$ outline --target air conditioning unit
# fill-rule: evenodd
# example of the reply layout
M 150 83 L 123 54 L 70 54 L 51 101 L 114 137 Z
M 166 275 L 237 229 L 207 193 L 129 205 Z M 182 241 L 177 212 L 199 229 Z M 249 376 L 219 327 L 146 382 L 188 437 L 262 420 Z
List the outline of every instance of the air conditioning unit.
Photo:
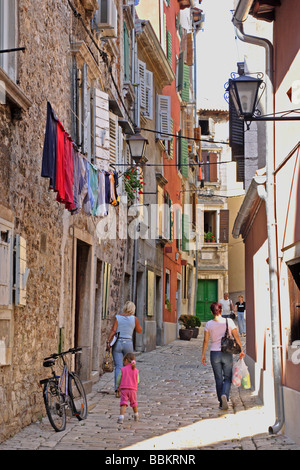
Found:
M 103 37 L 112 38 L 117 37 L 117 20 L 118 18 L 116 5 L 114 0 L 98 0 L 99 8 L 96 12 L 94 20 L 94 24 L 97 30 L 103 31 Z

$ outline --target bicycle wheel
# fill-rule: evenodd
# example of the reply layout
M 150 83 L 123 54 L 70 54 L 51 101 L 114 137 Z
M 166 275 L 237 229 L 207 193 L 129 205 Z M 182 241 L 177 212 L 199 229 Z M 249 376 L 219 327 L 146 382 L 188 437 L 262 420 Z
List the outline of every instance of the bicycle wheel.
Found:
M 56 432 L 59 432 L 64 430 L 66 426 L 66 416 L 65 399 L 57 383 L 53 380 L 49 380 L 44 386 L 43 395 L 46 411 L 50 423 Z
M 79 421 L 87 418 L 87 403 L 86 394 L 82 383 L 80 379 L 76 373 L 70 371 L 69 376 L 69 394 L 72 401 L 73 407 L 73 412 Z

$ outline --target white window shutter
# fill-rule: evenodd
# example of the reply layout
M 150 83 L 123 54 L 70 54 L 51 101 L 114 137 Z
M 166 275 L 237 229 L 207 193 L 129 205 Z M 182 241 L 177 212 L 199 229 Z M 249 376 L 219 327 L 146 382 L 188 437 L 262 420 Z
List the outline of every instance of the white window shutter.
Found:
M 146 69 L 145 92 L 146 104 L 144 116 L 151 120 L 153 119 L 153 73 L 147 70 Z
M 170 133 L 171 135 L 171 100 L 170 96 L 157 95 L 157 109 L 156 107 L 157 115 L 157 124 L 156 122 L 158 132 L 157 134 L 157 138 L 163 140 L 170 140 L 171 138 Z
M 146 109 L 146 64 L 143 62 L 139 60 L 138 62 L 139 82 L 139 90 L 140 104 L 141 108 Z
M 123 158 L 123 135 L 121 126 L 117 126 L 118 128 L 118 148 L 117 157 L 117 161 L 116 163 L 120 164 L 124 163 Z M 118 171 L 118 168 L 117 169 Z
M 110 156 L 110 147 L 109 124 L 109 101 L 108 94 L 94 87 L 94 115 L 95 137 L 95 149 L 96 165 L 99 170 L 103 169 L 107 170 L 108 168 Z
M 26 263 L 26 240 L 22 237 L 20 235 L 16 235 L 16 295 L 15 302 L 16 306 L 26 306 L 26 289 L 27 279 L 29 274 L 29 270 Z
M 0 220 L 0 306 L 8 306 L 12 305 L 12 293 L 13 271 L 13 231 L 11 226 L 5 221 Z

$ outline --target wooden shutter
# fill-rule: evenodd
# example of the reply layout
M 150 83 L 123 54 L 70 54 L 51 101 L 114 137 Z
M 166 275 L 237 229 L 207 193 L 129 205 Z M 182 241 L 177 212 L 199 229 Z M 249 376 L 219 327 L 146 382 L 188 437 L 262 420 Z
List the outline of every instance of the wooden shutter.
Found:
M 126 82 L 130 80 L 130 53 L 129 36 L 127 28 L 125 22 L 124 23 L 124 81 Z
M 244 158 L 244 120 L 239 118 L 238 116 L 233 102 L 231 96 L 229 98 L 229 144 L 232 149 L 232 160 L 236 161 L 236 158 Z
M 16 295 L 15 304 L 18 306 L 26 306 L 26 287 L 29 271 L 27 267 L 26 260 L 26 240 L 17 234 L 16 239 Z
M 229 210 L 220 210 L 220 225 L 219 242 L 222 243 L 228 243 L 229 241 Z
M 117 163 L 118 147 L 118 137 L 119 139 L 118 130 L 118 118 L 113 113 L 109 113 L 109 160 L 113 165 Z
M 154 298 L 155 288 L 155 275 L 153 271 L 147 270 L 146 289 L 146 300 L 147 298 L 146 310 L 147 316 L 154 316 L 154 306 L 155 302 Z
M 173 136 L 170 136 L 170 139 L 168 149 L 169 156 L 172 160 L 173 159 L 174 153 L 174 140 Z M 171 119 L 170 122 L 170 126 L 171 132 L 169 133 L 173 134 L 173 128 L 174 130 L 173 123 L 173 119 Z
M 141 108 L 145 109 L 146 107 L 146 64 L 143 62 L 139 60 L 138 63 L 139 83 L 139 90 L 140 104 Z
M 180 160 L 181 172 L 182 176 L 187 177 L 188 177 L 188 167 L 189 169 L 188 162 L 188 142 L 186 139 L 182 138 L 181 137 L 180 148 Z
M 179 55 L 178 61 L 177 76 L 177 91 L 179 91 L 180 92 L 183 88 L 183 77 L 184 59 L 184 52 L 181 52 Z
M 176 246 L 179 251 L 180 247 L 180 241 L 182 237 L 181 230 L 182 221 L 181 220 L 181 211 L 182 210 L 178 209 L 176 211 Z
M 215 153 L 210 152 L 209 155 L 209 162 L 210 172 L 209 170 L 210 177 L 209 181 L 212 182 L 217 182 L 217 173 L 218 175 L 217 166 L 218 168 L 217 161 L 217 154 Z
M 182 214 L 182 251 L 188 252 L 189 250 L 189 218 L 188 214 Z
M 171 140 L 169 135 L 171 130 L 170 122 L 171 108 L 171 100 L 170 96 L 157 95 L 157 126 L 158 134 L 156 135 L 158 139 L 165 140 Z M 166 133 L 164 134 L 161 133 Z
M 188 66 L 192 66 L 193 64 L 193 54 L 194 50 L 193 41 L 193 33 L 187 33 L 186 42 L 187 42 L 186 47 L 187 51 L 186 58 L 186 63 Z
M 110 286 L 111 268 L 111 264 L 105 262 L 104 264 L 103 277 L 103 297 L 102 314 L 102 318 L 106 318 L 109 314 L 108 308 L 109 304 Z
M 166 35 L 167 45 L 167 55 L 168 61 L 171 67 L 172 67 L 172 36 L 170 31 L 167 31 L 167 37 Z
M 87 78 L 87 65 L 85 62 L 82 69 L 81 81 L 82 87 L 82 151 L 84 154 L 88 152 L 88 133 L 89 107 L 88 99 Z
M 11 226 L 4 221 L 0 220 L 0 305 L 9 307 L 12 303 L 12 294 L 13 272 L 13 231 Z
M 109 127 L 110 123 L 109 119 L 110 115 L 109 110 L 109 102 L 108 95 L 102 91 L 96 88 L 94 88 L 93 106 L 94 116 L 95 140 L 95 149 L 96 165 L 98 169 L 108 169 L 109 162 L 110 158 L 110 134 Z
M 188 102 L 189 100 L 189 83 L 190 79 L 189 75 L 190 69 L 189 65 L 183 64 L 183 80 L 181 94 L 182 100 Z
M 153 119 L 153 73 L 150 71 L 146 70 L 145 73 L 145 113 L 144 113 L 147 118 L 151 120 Z

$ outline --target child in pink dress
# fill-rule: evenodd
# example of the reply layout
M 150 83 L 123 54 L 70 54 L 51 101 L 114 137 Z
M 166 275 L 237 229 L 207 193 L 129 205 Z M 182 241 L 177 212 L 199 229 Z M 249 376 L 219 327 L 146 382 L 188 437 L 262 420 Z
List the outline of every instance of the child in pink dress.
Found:
M 120 415 L 117 422 L 120 424 L 123 424 L 125 412 L 129 401 L 134 413 L 134 420 L 138 422 L 139 414 L 138 416 L 137 397 L 137 389 L 139 381 L 139 372 L 136 368 L 136 360 L 135 355 L 131 353 L 127 353 L 124 357 L 123 361 L 124 367 L 122 367 L 117 379 L 117 390 L 121 391 L 120 408 Z

